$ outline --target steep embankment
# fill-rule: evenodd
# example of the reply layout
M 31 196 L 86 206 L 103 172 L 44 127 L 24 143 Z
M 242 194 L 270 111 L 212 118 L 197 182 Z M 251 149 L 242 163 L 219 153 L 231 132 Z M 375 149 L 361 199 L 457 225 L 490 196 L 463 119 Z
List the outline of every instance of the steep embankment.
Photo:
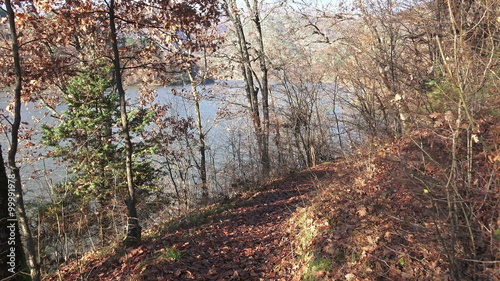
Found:
M 174 220 L 159 229 L 147 232 L 140 246 L 125 250 L 117 246 L 90 255 L 62 269 L 48 280 L 346 280 L 451 280 L 451 263 L 462 280 L 494 280 L 500 271 L 498 261 L 499 237 L 481 232 L 474 233 L 474 242 L 478 245 L 476 257 L 489 262 L 469 261 L 467 233 L 452 233 L 445 202 L 438 193 L 438 186 L 431 187 L 433 180 L 439 176 L 433 163 L 422 161 L 421 152 L 406 139 L 398 143 L 385 145 L 370 153 L 354 155 L 349 158 L 323 164 L 308 170 L 269 183 L 255 192 L 243 195 L 227 203 L 209 206 L 186 217 Z M 498 209 L 498 195 L 488 198 L 483 197 L 477 217 L 492 229 L 497 229 Z M 439 155 L 439 147 L 435 147 L 434 154 Z M 454 247 L 448 246 L 450 241 L 456 242 Z

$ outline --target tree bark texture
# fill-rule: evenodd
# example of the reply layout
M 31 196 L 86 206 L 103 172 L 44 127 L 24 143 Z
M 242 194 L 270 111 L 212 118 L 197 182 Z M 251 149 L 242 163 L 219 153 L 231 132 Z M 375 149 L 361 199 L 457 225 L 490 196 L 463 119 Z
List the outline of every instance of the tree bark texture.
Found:
M 113 54 L 113 61 L 116 87 L 119 97 L 122 128 L 122 133 L 125 144 L 125 158 L 126 174 L 128 193 L 128 197 L 125 201 L 127 208 L 127 214 L 128 218 L 127 227 L 127 235 L 124 242 L 127 245 L 133 245 L 137 243 L 141 240 L 141 233 L 142 229 L 139 222 L 136 206 L 135 190 L 133 178 L 133 145 L 131 140 L 127 113 L 126 96 L 123 84 L 122 75 L 122 71 L 118 46 L 118 38 L 116 26 L 115 4 L 115 0 L 110 0 L 108 4 L 109 12 L 110 29 L 111 35 Z
M 0 262 L 7 270 L 0 271 L 0 281 L 9 278 L 13 278 L 18 275 L 26 264 L 18 223 L 14 221 L 17 217 L 16 215 L 12 216 L 8 209 L 9 205 L 9 178 L 6 171 L 2 148 L 0 145 L 0 224 L 0 253 L 3 253 L 0 257 Z M 15 261 L 11 261 L 10 255 L 14 255 Z M 11 248 L 16 248 L 12 253 Z M 12 229 L 11 225 L 14 225 L 14 229 Z M 15 235 L 14 239 L 12 239 L 12 235 Z
M 203 131 L 203 127 L 201 115 L 200 104 L 200 94 L 198 91 L 198 86 L 203 83 L 205 76 L 201 81 L 201 83 L 197 83 L 193 74 L 194 64 L 190 64 L 189 69 L 187 73 L 190 80 L 193 98 L 194 98 L 195 106 L 196 123 L 199 145 L 200 158 L 200 162 L 198 165 L 198 169 L 200 173 L 200 178 L 202 182 L 202 199 L 207 200 L 209 196 L 208 187 L 207 173 L 206 156 L 206 147 L 205 134 Z
M 261 162 L 262 166 L 263 176 L 268 178 L 271 168 L 269 153 L 269 127 L 270 123 L 269 112 L 269 93 L 268 70 L 265 53 L 263 34 L 258 4 L 258 0 L 253 0 L 252 7 L 248 1 L 247 5 L 251 12 L 252 20 L 257 31 L 258 49 L 257 49 L 259 65 L 261 72 L 261 81 L 260 85 L 261 89 L 261 98 L 263 120 L 262 141 Z
M 17 222 L 25 242 L 25 251 L 31 277 L 33 281 L 37 281 L 41 280 L 41 272 L 34 240 L 31 233 L 27 216 L 24 205 L 23 194 L 20 172 L 16 164 L 16 156 L 18 148 L 19 132 L 21 121 L 21 104 L 22 82 L 22 72 L 18 36 L 15 21 L 15 14 L 10 0 L 6 0 L 5 4 L 8 17 L 12 46 L 12 53 L 14 65 L 14 69 L 16 78 L 14 93 L 14 119 L 12 123 L 11 140 L 11 145 L 8 154 L 8 165 L 14 178 L 16 201 Z
M 263 54 L 263 44 L 261 30 L 260 33 L 259 53 L 263 59 L 259 60 L 261 69 L 263 73 L 263 82 L 261 83 L 256 76 L 251 64 L 251 57 L 248 50 L 249 43 L 246 38 L 236 2 L 235 0 L 229 0 L 225 5 L 226 12 L 235 27 L 238 40 L 237 45 L 238 51 L 240 58 L 240 65 L 245 85 L 245 89 L 250 113 L 256 136 L 258 148 L 260 156 L 261 171 L 261 175 L 264 179 L 269 176 L 270 171 L 268 131 L 269 131 L 269 114 L 267 68 L 265 62 L 265 58 Z M 258 30 L 260 28 L 260 20 L 258 16 L 253 18 Z M 261 122 L 261 115 L 259 107 L 262 103 L 263 119 Z M 259 102 L 258 94 L 260 89 L 263 99 Z M 256 79 L 261 89 L 255 86 Z

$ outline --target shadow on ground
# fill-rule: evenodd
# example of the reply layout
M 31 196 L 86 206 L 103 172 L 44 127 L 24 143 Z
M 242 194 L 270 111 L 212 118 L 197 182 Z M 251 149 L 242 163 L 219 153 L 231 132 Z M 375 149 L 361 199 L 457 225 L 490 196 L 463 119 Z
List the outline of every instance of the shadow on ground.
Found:
M 310 193 L 315 190 L 318 182 L 333 170 L 326 164 L 267 184 L 251 195 L 240 197 L 231 202 L 214 206 L 194 214 L 166 227 L 162 234 L 155 238 L 147 238 L 137 247 L 119 255 L 114 255 L 101 262 L 86 267 L 83 272 L 78 273 L 79 279 L 90 280 L 274 280 L 277 276 L 282 258 L 290 254 L 290 250 L 283 249 L 282 246 L 288 235 L 283 227 L 293 212 L 299 207 L 305 204 Z

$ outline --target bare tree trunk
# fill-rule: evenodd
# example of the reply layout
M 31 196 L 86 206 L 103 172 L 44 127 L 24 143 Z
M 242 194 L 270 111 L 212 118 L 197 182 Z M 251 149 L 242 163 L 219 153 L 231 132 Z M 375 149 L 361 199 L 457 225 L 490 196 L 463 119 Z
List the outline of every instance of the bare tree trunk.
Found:
M 19 230 L 19 225 L 16 221 L 16 214 L 9 211 L 9 193 L 13 191 L 9 189 L 9 177 L 6 172 L 2 148 L 0 144 L 0 206 L 2 206 L 0 209 L 0 254 L 1 252 L 0 261 L 7 269 L 3 271 L 0 271 L 0 281 L 8 278 L 12 278 L 21 272 L 21 271 L 26 265 L 26 260 L 22 246 L 22 242 Z M 12 239 L 12 235 L 16 236 Z M 14 251 L 10 250 L 14 247 Z M 15 260 L 11 260 L 12 256 Z
M 240 57 L 240 64 L 244 80 L 247 97 L 252 121 L 257 139 L 257 142 L 260 155 L 261 175 L 264 178 L 268 177 L 270 170 L 268 143 L 268 139 L 269 113 L 267 79 L 266 84 L 265 89 L 261 89 L 261 91 L 267 91 L 263 95 L 263 106 L 264 122 L 261 122 L 260 115 L 258 95 L 259 89 L 255 87 L 254 78 L 254 72 L 251 65 L 250 55 L 248 51 L 248 42 L 245 35 L 237 6 L 235 0 L 225 0 L 226 4 L 225 8 L 228 16 L 235 26 L 238 42 L 238 50 Z M 265 88 L 262 84 L 260 88 Z M 264 123 L 264 129 L 262 124 L 262 123 Z
M 202 183 L 202 195 L 203 199 L 208 199 L 208 188 L 207 179 L 206 156 L 206 150 L 205 135 L 203 131 L 202 124 L 200 108 L 199 99 L 199 94 L 195 89 L 194 93 L 195 97 L 195 106 L 196 120 L 199 142 L 200 142 L 199 146 L 200 156 L 200 176 Z
M 114 71 L 115 75 L 115 81 L 119 97 L 122 128 L 122 132 L 125 142 L 126 162 L 125 160 L 128 192 L 128 197 L 125 201 L 127 208 L 128 214 L 127 236 L 124 242 L 127 245 L 132 245 L 138 243 L 141 239 L 141 231 L 142 229 L 139 223 L 136 207 L 135 189 L 133 179 L 133 164 L 132 166 L 133 147 L 130 135 L 127 113 L 125 91 L 123 87 L 121 68 L 120 57 L 118 46 L 118 39 L 115 20 L 115 0 L 110 0 L 108 4 L 110 21 L 110 29 L 112 42 Z
M 337 107 L 337 100 L 339 92 L 338 89 L 339 89 L 338 84 L 338 76 L 335 77 L 334 85 L 335 89 L 334 90 L 332 99 L 333 103 L 333 113 L 336 126 L 338 141 L 339 146 L 341 151 L 344 151 L 344 147 L 342 139 L 340 124 L 338 116 L 336 111 Z
M 206 76 L 206 71 L 202 76 L 201 81 L 197 83 L 195 76 L 194 69 L 195 63 L 189 62 L 188 68 L 186 72 L 190 80 L 192 93 L 194 99 L 195 105 L 196 124 L 198 136 L 199 144 L 200 160 L 200 164 L 196 163 L 200 174 L 200 178 L 202 182 L 202 199 L 207 200 L 209 196 L 208 187 L 207 175 L 206 154 L 206 147 L 205 134 L 203 131 L 203 127 L 201 115 L 200 104 L 200 94 L 198 91 L 198 86 L 202 84 L 205 80 Z M 207 65 L 207 57 L 205 52 L 204 56 L 205 66 Z
M 16 156 L 18 148 L 18 135 L 21 122 L 21 103 L 22 81 L 22 73 L 19 50 L 18 36 L 15 23 L 15 15 L 10 0 L 6 0 L 5 3 L 7 13 L 9 20 L 10 33 L 12 42 L 12 50 L 16 79 L 14 95 L 14 120 L 12 124 L 11 139 L 11 144 L 8 155 L 8 165 L 14 177 L 15 192 L 17 204 L 16 208 L 17 214 L 18 224 L 21 234 L 24 238 L 25 244 L 25 251 L 32 280 L 36 281 L 41 280 L 41 272 L 36 249 L 29 225 L 24 205 L 23 194 L 19 169 L 16 164 Z
M 0 257 L 0 263 L 5 266 L 7 265 L 9 269 L 13 267 L 9 263 L 9 258 L 7 255 L 10 249 L 9 241 L 10 231 L 8 228 L 8 219 L 10 218 L 8 210 L 8 180 L 6 172 L 3 158 L 1 144 L 0 147 L 0 207 L 0 253 L 2 253 Z M 13 273 L 8 271 L 9 270 L 0 271 L 0 280 L 4 279 L 13 275 Z M 17 269 L 14 263 L 14 269 L 17 273 Z
M 261 22 L 258 5 L 258 0 L 253 0 L 252 7 L 248 1 L 246 1 L 248 7 L 251 12 L 252 20 L 257 31 L 258 45 L 258 49 L 257 49 L 259 64 L 261 72 L 261 89 L 262 101 L 261 99 L 262 107 L 263 123 L 262 140 L 261 163 L 264 177 L 268 177 L 271 169 L 271 166 L 269 154 L 269 121 L 270 123 L 269 114 L 269 94 L 268 71 L 265 53 Z
M 192 73 L 188 73 L 190 80 L 192 88 L 192 93 L 194 98 L 195 104 L 196 123 L 199 143 L 200 159 L 199 170 L 202 183 L 202 197 L 205 201 L 209 197 L 208 190 L 207 178 L 206 157 L 206 148 L 205 135 L 203 131 L 201 115 L 200 106 L 200 95 L 197 89 L 197 85 Z

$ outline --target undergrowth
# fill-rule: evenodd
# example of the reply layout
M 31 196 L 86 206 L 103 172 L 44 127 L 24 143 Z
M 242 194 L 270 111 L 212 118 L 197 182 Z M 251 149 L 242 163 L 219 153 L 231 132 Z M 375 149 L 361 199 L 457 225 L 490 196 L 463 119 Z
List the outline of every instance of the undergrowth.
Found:
M 499 266 L 494 256 L 483 255 L 485 262 L 468 260 L 466 246 L 469 240 L 467 233 L 453 233 L 445 212 L 436 212 L 436 210 L 446 210 L 446 205 L 439 201 L 436 194 L 431 197 L 427 186 L 422 184 L 422 180 L 429 184 L 437 182 L 431 175 L 433 169 L 427 162 L 424 168 L 418 157 L 420 151 L 405 139 L 396 143 L 386 144 L 364 154 L 355 155 L 348 159 L 337 163 L 335 167 L 336 175 L 327 182 L 318 183 L 321 187 L 311 201 L 310 206 L 299 210 L 289 221 L 289 232 L 292 237 L 291 245 L 294 256 L 288 263 L 291 272 L 295 272 L 292 280 L 451 280 L 450 266 L 460 266 L 462 280 L 498 280 Z M 487 233 L 474 233 L 481 238 L 484 253 L 498 253 L 499 241 L 493 232 L 489 238 Z M 452 238 L 457 239 L 454 250 L 454 260 L 463 262 L 450 265 L 448 244 Z M 482 203 L 485 207 L 495 205 L 494 196 Z M 422 176 L 422 171 L 428 173 L 427 177 Z M 414 179 L 418 173 L 419 180 Z M 497 215 L 494 211 L 491 216 Z

